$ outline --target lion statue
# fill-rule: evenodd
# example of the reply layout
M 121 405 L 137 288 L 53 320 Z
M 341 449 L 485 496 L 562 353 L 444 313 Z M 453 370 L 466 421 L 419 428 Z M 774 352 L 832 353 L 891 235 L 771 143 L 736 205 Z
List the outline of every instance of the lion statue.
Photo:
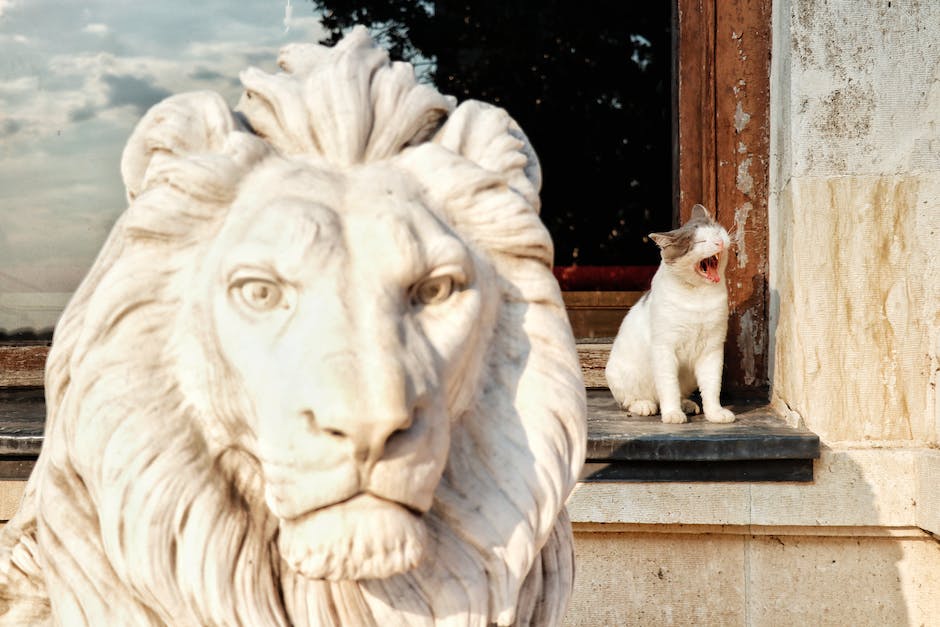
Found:
M 234 113 L 216 93 L 188 93 L 168 98 L 145 114 L 126 146 L 120 167 L 130 202 L 59 322 L 46 367 L 46 440 L 17 514 L 0 537 L 0 613 L 7 624 L 128 625 L 553 625 L 561 622 L 573 583 L 573 541 L 564 506 L 583 463 L 586 433 L 584 388 L 572 334 L 552 270 L 552 242 L 539 217 L 540 166 L 525 135 L 504 111 L 472 100 L 461 104 L 416 81 L 410 65 L 394 62 L 358 27 L 333 48 L 298 44 L 282 49 L 277 75 L 251 68 L 240 75 L 246 91 Z

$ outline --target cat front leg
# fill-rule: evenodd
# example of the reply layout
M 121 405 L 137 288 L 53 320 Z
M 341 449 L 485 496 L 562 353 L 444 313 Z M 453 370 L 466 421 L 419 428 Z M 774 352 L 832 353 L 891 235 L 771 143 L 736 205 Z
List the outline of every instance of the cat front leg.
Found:
M 678 376 L 678 361 L 672 347 L 665 346 L 661 347 L 653 347 L 653 378 L 658 398 L 662 422 L 673 424 L 679 424 L 687 422 L 687 418 L 681 407 L 681 397 Z
M 723 364 L 723 350 L 721 346 L 703 354 L 695 364 L 696 379 L 701 393 L 703 409 L 706 420 L 718 423 L 729 423 L 734 421 L 735 417 L 733 412 L 721 406 L 720 401 L 721 380 Z

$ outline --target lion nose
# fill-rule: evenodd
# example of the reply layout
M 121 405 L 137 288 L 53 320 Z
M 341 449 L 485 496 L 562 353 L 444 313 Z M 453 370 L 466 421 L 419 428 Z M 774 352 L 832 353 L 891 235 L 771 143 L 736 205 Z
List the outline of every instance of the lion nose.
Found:
M 355 456 L 361 462 L 374 462 L 381 458 L 388 440 L 398 433 L 405 431 L 411 427 L 413 420 L 411 413 L 396 412 L 383 415 L 358 418 L 335 416 L 316 416 L 311 413 L 311 417 L 316 427 L 320 432 L 338 440 L 347 441 L 352 444 Z

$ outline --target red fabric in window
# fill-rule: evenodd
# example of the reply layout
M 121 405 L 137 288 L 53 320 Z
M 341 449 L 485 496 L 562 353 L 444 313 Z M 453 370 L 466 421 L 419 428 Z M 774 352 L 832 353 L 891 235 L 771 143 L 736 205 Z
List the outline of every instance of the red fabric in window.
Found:
M 650 282 L 658 266 L 554 266 L 553 271 L 563 291 L 587 291 L 594 290 L 617 291 L 644 291 L 650 289 Z

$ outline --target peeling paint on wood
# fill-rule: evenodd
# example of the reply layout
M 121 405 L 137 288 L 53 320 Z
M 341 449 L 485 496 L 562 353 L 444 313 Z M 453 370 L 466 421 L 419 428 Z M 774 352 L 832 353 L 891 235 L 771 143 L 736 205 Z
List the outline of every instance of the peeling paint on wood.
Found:
M 754 206 L 749 200 L 735 210 L 734 221 L 734 225 L 731 234 L 735 251 L 737 255 L 737 264 L 738 268 L 746 268 L 749 258 L 747 252 L 747 243 L 746 238 L 748 227 L 748 217 Z
M 750 168 L 752 159 L 749 155 L 738 164 L 736 176 L 736 182 L 738 190 L 745 195 L 750 195 L 753 191 L 753 187 L 754 183 L 753 178 L 750 173 Z M 746 145 L 739 143 L 739 152 L 746 153 Z M 740 147 L 745 147 L 744 151 L 740 151 Z
M 678 84 L 679 137 L 678 192 L 680 217 L 686 220 L 693 204 L 700 202 L 715 210 L 717 219 L 732 233 L 736 258 L 728 267 L 730 313 L 728 339 L 726 345 L 724 387 L 733 394 L 746 396 L 767 394 L 767 270 L 768 266 L 767 209 L 769 137 L 771 0 L 743 0 L 733 3 L 719 3 L 715 0 L 680 0 L 678 6 L 680 80 Z
M 744 111 L 742 105 L 741 101 L 737 101 L 734 117 L 734 128 L 738 133 L 742 132 L 750 120 L 751 115 Z M 735 91 L 736 95 L 738 91 L 736 87 Z

